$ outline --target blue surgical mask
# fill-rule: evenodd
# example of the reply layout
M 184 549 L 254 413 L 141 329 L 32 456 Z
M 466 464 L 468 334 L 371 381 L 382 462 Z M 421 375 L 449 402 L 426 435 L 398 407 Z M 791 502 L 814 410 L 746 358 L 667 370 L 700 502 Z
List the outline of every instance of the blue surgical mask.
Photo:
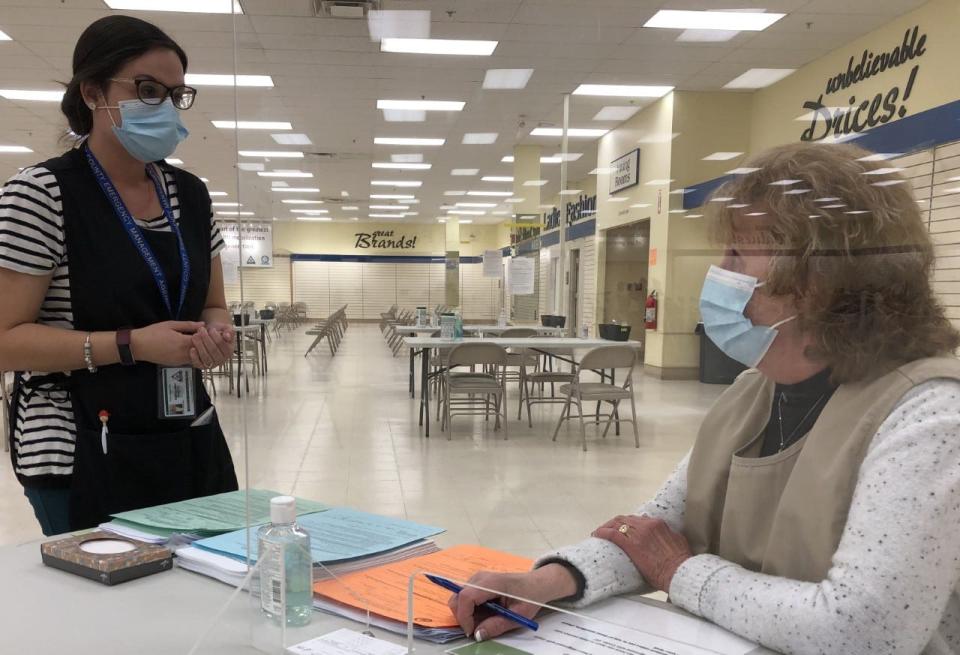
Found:
M 756 326 L 744 315 L 744 311 L 755 290 L 764 284 L 755 277 L 730 271 L 716 266 L 711 266 L 706 276 L 700 299 L 700 311 L 707 336 L 728 356 L 753 369 L 759 364 L 778 335 L 777 327 L 797 317 L 791 316 L 770 326 Z
M 158 105 L 149 105 L 139 100 L 121 100 L 116 107 L 101 107 L 105 109 L 119 109 L 123 125 L 117 126 L 110 113 L 114 133 L 119 141 L 131 156 L 145 163 L 162 160 L 173 154 L 177 147 L 189 134 L 171 100 L 167 98 L 164 102 Z

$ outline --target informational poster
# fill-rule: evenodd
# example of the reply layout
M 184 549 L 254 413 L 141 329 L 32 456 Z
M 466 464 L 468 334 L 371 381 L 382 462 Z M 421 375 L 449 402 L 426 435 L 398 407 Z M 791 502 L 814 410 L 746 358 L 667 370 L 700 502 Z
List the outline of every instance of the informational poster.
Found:
M 516 295 L 529 295 L 533 294 L 535 290 L 534 281 L 534 259 L 526 257 L 517 257 L 510 260 L 510 269 L 509 273 L 511 294 Z
M 488 278 L 501 278 L 503 273 L 502 258 L 501 251 L 497 250 L 485 250 L 483 256 L 483 277 Z
M 609 180 L 609 193 L 614 194 L 623 190 L 637 185 L 639 181 L 640 150 L 636 149 L 611 162 L 612 171 Z
M 219 227 L 227 248 L 221 256 L 226 271 L 226 259 L 223 255 L 231 251 L 227 258 L 235 259 L 236 265 L 254 268 L 268 268 L 273 266 L 272 224 L 265 222 L 220 222 Z

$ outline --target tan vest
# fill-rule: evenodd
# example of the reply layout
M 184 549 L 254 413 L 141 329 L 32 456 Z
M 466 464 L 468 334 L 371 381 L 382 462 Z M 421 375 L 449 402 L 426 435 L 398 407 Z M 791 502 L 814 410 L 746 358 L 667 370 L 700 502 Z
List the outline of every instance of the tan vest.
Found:
M 874 434 L 908 390 L 934 378 L 960 379 L 960 360 L 951 357 L 917 360 L 879 378 L 839 387 L 808 434 L 782 452 L 768 457 L 759 457 L 765 427 L 770 417 L 775 384 L 757 371 L 746 371 L 719 399 L 703 421 L 689 463 L 684 531 L 694 554 L 711 553 L 755 571 L 807 582 L 821 582 L 826 576 L 843 531 L 861 465 Z

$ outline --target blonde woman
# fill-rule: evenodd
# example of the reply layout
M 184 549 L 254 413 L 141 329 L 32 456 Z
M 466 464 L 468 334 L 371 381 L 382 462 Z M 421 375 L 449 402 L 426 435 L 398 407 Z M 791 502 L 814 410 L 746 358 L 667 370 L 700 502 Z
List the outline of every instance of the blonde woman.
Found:
M 476 583 L 541 602 L 564 601 L 579 607 L 615 594 L 662 590 L 675 605 L 782 653 L 941 654 L 960 653 L 960 365 L 953 355 L 960 339 L 935 298 L 930 282 L 935 252 L 907 182 L 895 175 L 867 174 L 883 165 L 862 160 L 868 153 L 853 146 L 793 145 L 770 150 L 747 165 L 759 170 L 734 179 L 716 194 L 736 199 L 719 210 L 715 223 L 727 251 L 721 263 L 707 273 L 700 304 L 708 335 L 723 350 L 749 367 L 708 412 L 693 448 L 655 496 L 633 513 L 604 522 L 587 540 L 543 557 L 532 572 L 517 575 L 479 574 Z M 503 618 L 475 616 L 476 607 L 492 595 L 469 590 L 450 600 L 463 629 L 482 641 L 512 628 Z M 515 610 L 532 617 L 536 606 L 508 601 Z

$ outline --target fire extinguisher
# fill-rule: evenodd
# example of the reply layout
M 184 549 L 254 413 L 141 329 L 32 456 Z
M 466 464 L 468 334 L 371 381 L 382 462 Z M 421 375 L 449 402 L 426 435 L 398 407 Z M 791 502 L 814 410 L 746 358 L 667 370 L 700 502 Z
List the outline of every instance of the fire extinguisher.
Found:
M 648 296 L 645 305 L 645 328 L 648 330 L 657 330 L 657 291 L 653 289 Z

